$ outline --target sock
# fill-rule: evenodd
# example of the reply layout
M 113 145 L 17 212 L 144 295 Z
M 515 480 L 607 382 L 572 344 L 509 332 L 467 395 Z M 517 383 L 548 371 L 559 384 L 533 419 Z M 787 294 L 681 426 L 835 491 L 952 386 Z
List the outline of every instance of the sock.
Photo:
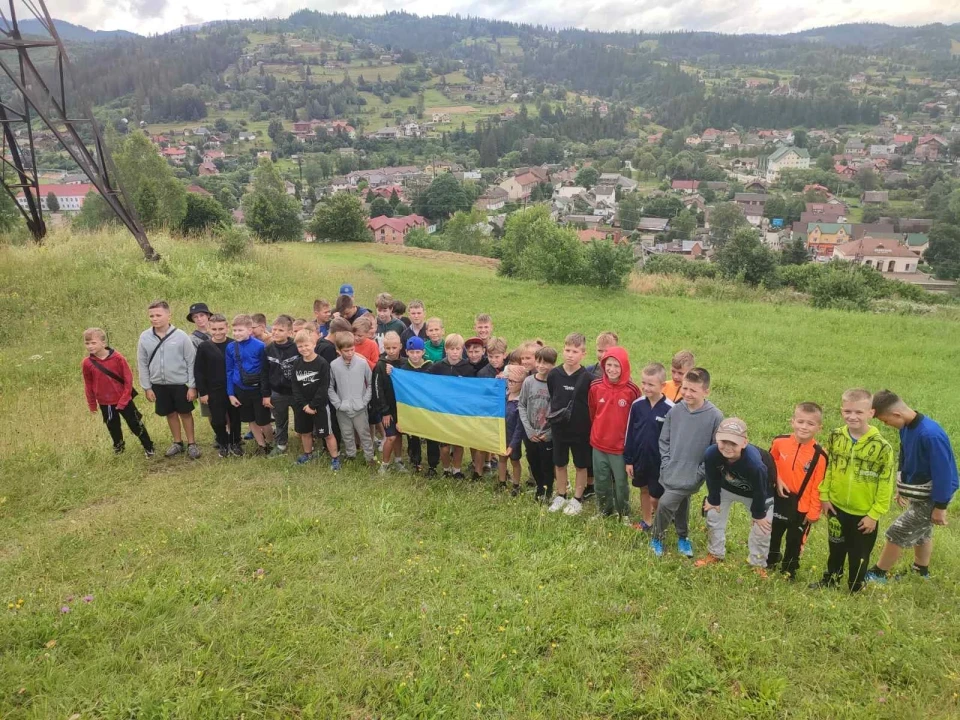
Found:
M 887 571 L 881 569 L 875 564 L 868 572 L 879 577 L 887 577 Z
M 918 574 L 923 577 L 929 576 L 929 571 L 928 566 L 921 566 L 914 563 L 912 566 L 912 571 Z
M 402 458 L 400 457 L 395 457 L 393 461 L 395 464 L 402 465 Z
M 578 497 L 576 496 L 575 495 L 574 499 L 582 503 L 583 499 L 583 497 L 582 495 Z

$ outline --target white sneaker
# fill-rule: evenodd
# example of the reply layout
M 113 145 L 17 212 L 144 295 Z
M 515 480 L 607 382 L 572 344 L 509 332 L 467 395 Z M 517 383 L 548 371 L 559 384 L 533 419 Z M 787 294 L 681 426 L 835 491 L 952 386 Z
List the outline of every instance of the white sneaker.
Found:
M 378 474 L 382 475 L 386 475 L 388 474 L 390 469 L 388 465 L 386 464 L 381 464 L 378 471 Z
M 565 515 L 573 516 L 578 515 L 583 511 L 582 503 L 575 498 L 569 500 L 565 507 L 563 511 Z
M 401 462 L 393 462 L 393 468 L 396 472 L 405 473 L 409 472 L 408 468 Z
M 559 495 L 555 495 L 553 500 L 548 509 L 549 512 L 556 512 L 562 510 L 566 506 L 568 501 L 565 497 Z
M 623 525 L 632 528 L 633 526 L 630 516 L 626 515 L 625 515 L 621 517 L 621 518 Z

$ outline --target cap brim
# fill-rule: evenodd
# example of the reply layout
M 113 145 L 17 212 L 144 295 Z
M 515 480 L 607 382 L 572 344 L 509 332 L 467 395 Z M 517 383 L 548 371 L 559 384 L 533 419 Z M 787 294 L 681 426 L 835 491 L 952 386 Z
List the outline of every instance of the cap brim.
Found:
M 723 440 L 737 444 L 742 447 L 747 446 L 747 438 L 739 435 L 719 432 L 715 435 L 717 441 Z

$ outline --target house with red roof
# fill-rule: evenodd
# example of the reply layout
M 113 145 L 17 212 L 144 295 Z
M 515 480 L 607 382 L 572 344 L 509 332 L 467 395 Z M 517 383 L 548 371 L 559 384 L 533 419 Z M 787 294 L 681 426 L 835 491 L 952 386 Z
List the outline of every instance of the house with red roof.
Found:
M 860 240 L 849 242 L 836 246 L 833 253 L 833 257 L 874 268 L 885 273 L 916 273 L 919 261 L 918 256 L 906 245 L 891 239 L 881 239 L 865 236 Z
M 378 243 L 396 245 L 403 245 L 407 233 L 414 228 L 427 228 L 428 224 L 425 218 L 416 214 L 391 218 L 384 216 L 379 216 L 368 221 L 366 226 L 373 234 L 374 241 Z
M 671 189 L 687 193 L 695 193 L 699 187 L 700 181 L 698 180 L 673 180 L 671 184 Z
M 914 154 L 916 158 L 928 161 L 936 161 L 946 150 L 948 145 L 945 139 L 937 135 L 929 134 L 921 137 L 918 141 Z
M 77 212 L 82 209 L 86 197 L 88 193 L 95 190 L 95 185 L 82 183 L 65 185 L 39 185 L 39 195 L 40 205 L 43 211 L 49 211 L 47 204 L 47 198 L 51 192 L 56 196 L 61 212 Z M 27 199 L 23 190 L 17 195 L 17 202 L 22 208 L 27 209 Z
M 213 161 L 218 159 L 222 160 L 225 159 L 226 155 L 225 151 L 215 150 L 207 150 L 204 154 L 204 159 L 212 162 Z
M 195 184 L 192 184 L 187 187 L 187 192 L 190 193 L 207 197 L 214 197 L 211 193 L 205 189 Z
M 181 165 L 186 159 L 186 151 L 180 147 L 168 147 L 160 150 L 160 155 L 165 159 L 177 165 Z

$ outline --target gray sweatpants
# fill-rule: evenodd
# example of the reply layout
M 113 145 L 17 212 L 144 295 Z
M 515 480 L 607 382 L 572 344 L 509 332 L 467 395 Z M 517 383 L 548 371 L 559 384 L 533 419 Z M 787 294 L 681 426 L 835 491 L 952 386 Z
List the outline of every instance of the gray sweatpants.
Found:
M 653 539 L 662 540 L 670 524 L 674 523 L 679 538 L 684 538 L 688 536 L 689 528 L 689 499 L 694 491 L 684 491 L 665 489 L 659 500 L 651 534 Z
M 271 395 L 271 402 L 273 406 L 273 413 L 275 424 L 275 441 L 277 445 L 286 446 L 288 443 L 288 432 L 290 411 L 293 401 L 293 396 L 273 392 Z
M 733 503 L 738 503 L 744 506 L 749 514 L 752 502 L 751 498 L 735 494 L 721 488 L 720 509 L 716 511 L 711 510 L 706 513 L 706 523 L 708 543 L 708 553 L 722 560 L 725 556 L 725 537 L 730 508 Z M 761 531 L 752 521 L 748 539 L 749 561 L 750 566 L 766 568 L 770 544 L 770 533 Z M 768 503 L 765 518 L 768 522 L 772 522 L 773 514 L 773 502 L 771 497 Z
M 358 438 L 366 460 L 371 462 L 375 457 L 373 444 L 369 428 L 368 417 L 366 410 L 354 415 L 338 410 L 337 417 L 342 436 L 344 452 L 348 458 L 356 457 L 357 451 L 356 442 Z

